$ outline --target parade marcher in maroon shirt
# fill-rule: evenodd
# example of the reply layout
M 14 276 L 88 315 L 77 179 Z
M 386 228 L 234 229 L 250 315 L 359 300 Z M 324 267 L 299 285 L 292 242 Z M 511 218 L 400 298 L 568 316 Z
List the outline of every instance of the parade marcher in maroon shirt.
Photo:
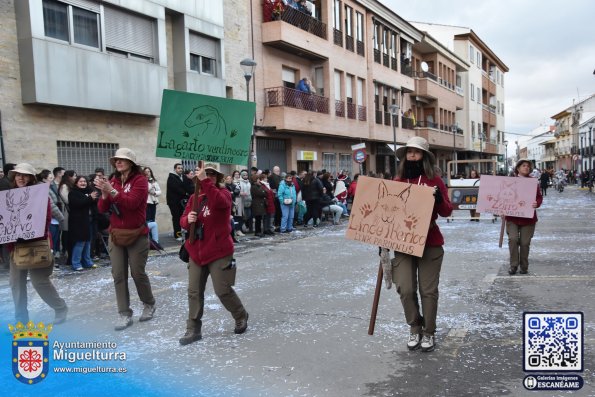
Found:
M 509 241 L 510 265 L 509 274 L 514 276 L 520 264 L 520 274 L 527 274 L 529 264 L 528 260 L 530 243 L 535 231 L 535 226 L 537 222 L 537 214 L 535 210 L 533 218 L 525 218 L 506 216 L 506 228 Z M 532 163 L 526 159 L 520 159 L 515 166 L 515 174 L 519 177 L 529 177 L 532 170 Z M 542 193 L 538 184 L 537 185 L 536 198 L 531 207 L 535 209 L 541 206 L 543 199 Z
M 204 310 L 204 295 L 209 275 L 212 281 L 215 293 L 223 305 L 232 315 L 235 321 L 235 334 L 243 334 L 247 328 L 248 314 L 233 288 L 235 283 L 236 269 L 233 257 L 234 249 L 229 219 L 232 202 L 231 193 L 224 187 L 224 176 L 219 170 L 219 164 L 210 162 L 203 165 L 200 161 L 195 173 L 198 185 L 198 193 L 193 194 L 188 201 L 180 222 L 183 229 L 190 230 L 193 223 L 195 232 L 194 241 L 187 239 L 185 245 L 190 257 L 188 268 L 188 299 L 189 313 L 186 325 L 186 334 L 178 340 L 181 345 L 186 345 L 202 339 L 202 318 Z M 198 201 L 197 207 L 193 204 Z
M 125 148 L 120 148 L 110 160 L 115 170 L 113 178 L 109 181 L 103 178 L 95 178 L 95 187 L 101 191 L 102 195 L 98 203 L 99 212 L 111 211 L 109 251 L 119 316 L 114 330 L 122 330 L 132 325 L 132 316 L 133 312 L 130 306 L 130 297 L 128 285 L 128 278 L 129 268 L 140 299 L 143 303 L 143 311 L 138 321 L 146 321 L 152 319 L 155 311 L 155 302 L 149 278 L 145 270 L 149 251 L 148 227 L 146 225 L 146 211 L 148 192 L 148 183 L 142 169 L 136 162 L 136 155 L 132 150 Z M 114 229 L 138 231 L 131 243 L 125 246 L 114 243 L 113 237 Z
M 412 137 L 405 146 L 397 149 L 397 155 L 400 160 L 395 180 L 409 183 L 434 187 L 435 202 L 433 207 L 430 225 L 422 258 L 395 251 L 395 257 L 392 263 L 392 281 L 396 284 L 407 322 L 410 327 L 410 334 L 407 345 L 409 350 L 417 350 L 420 346 L 423 352 L 433 351 L 435 347 L 436 320 L 438 303 L 438 288 L 440 272 L 444 253 L 443 247 L 444 240 L 436 221 L 438 215 L 445 217 L 450 216 L 453 209 L 448 197 L 447 189 L 440 177 L 435 174 L 435 156 L 430 152 L 428 143 L 423 137 Z M 418 288 L 421 302 L 421 314 L 420 304 L 417 293 Z

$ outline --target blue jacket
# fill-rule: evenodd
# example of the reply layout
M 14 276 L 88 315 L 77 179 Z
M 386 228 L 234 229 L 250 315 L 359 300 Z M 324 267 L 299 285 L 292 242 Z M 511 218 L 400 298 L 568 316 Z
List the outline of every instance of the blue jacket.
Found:
M 297 88 L 296 86 L 297 90 L 306 93 L 311 93 L 309 86 L 306 84 L 305 79 L 301 79 L 298 83 Z
M 284 181 L 282 181 L 279 185 L 277 192 L 277 196 L 280 202 L 280 204 L 284 204 L 284 199 L 292 199 L 292 204 L 293 206 L 296 202 L 296 198 L 297 199 L 295 187 L 293 184 L 289 185 Z

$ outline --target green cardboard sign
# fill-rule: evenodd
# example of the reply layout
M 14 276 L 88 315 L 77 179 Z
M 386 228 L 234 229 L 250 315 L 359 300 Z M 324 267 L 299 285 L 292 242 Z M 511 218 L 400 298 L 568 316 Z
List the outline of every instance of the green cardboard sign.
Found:
M 157 143 L 156 156 L 177 159 L 210 161 L 226 164 L 247 164 L 256 106 L 256 103 L 171 90 L 163 90 L 162 104 Z

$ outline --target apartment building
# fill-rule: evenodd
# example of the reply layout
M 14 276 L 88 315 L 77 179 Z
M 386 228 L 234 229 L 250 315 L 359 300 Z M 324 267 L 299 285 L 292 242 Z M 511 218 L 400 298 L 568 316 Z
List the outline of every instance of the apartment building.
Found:
M 581 171 L 586 170 L 593 169 L 593 135 L 592 131 L 595 126 L 593 119 L 595 116 L 595 93 L 583 100 L 579 101 L 551 117 L 555 123 L 555 143 L 553 141 L 556 169 L 573 169 Z
M 470 66 L 467 72 L 460 74 L 461 86 L 465 87 L 465 101 L 464 108 L 458 112 L 457 116 L 464 128 L 471 133 L 465 135 L 465 146 L 467 151 L 462 157 L 469 159 L 499 159 L 498 169 L 504 167 L 505 148 L 505 90 L 505 74 L 510 70 L 478 35 L 470 28 L 418 22 L 411 23 L 419 29 L 429 33 L 448 48 L 467 62 Z
M 288 170 L 326 169 L 331 172 L 347 169 L 352 172 L 358 172 L 358 164 L 353 161 L 351 145 L 365 143 L 368 157 L 362 167 L 362 171 L 394 172 L 393 140 L 399 146 L 415 135 L 425 136 L 442 163 L 464 148 L 463 127 L 456 128 L 456 113 L 463 109 L 463 89 L 457 82 L 457 74 L 469 66 L 464 60 L 426 34 L 422 33 L 377 0 L 319 0 L 309 3 L 309 13 L 276 0 L 252 3 L 253 58 L 257 63 L 255 86 L 257 113 L 255 126 L 257 163 L 259 168 L 269 168 L 276 165 Z M 297 89 L 303 77 L 311 79 L 315 93 L 305 93 Z
M 2 162 L 29 162 L 39 169 L 61 166 L 84 175 L 99 167 L 111 170 L 108 159 L 119 147 L 131 147 L 137 154 L 139 163 L 150 166 L 163 187 L 175 161 L 155 158 L 155 151 L 162 90 L 166 88 L 219 96 L 230 94 L 234 85 L 226 82 L 224 16 L 222 2 L 173 0 L 13 0 L 0 2 L 0 43 L 0 83 L 3 95 L 0 101 Z M 159 208 L 159 222 L 163 232 L 171 226 L 169 212 L 164 202 Z M 246 18 L 247 7 L 238 6 L 236 11 Z M 243 87 L 238 83 L 239 96 Z
M 552 145 L 552 141 L 555 141 L 554 135 L 555 127 L 553 126 L 545 126 L 541 125 L 530 132 L 531 138 L 526 141 L 524 145 L 526 148 L 526 158 L 532 161 L 535 167 L 539 168 L 541 170 L 554 168 L 554 155 Z

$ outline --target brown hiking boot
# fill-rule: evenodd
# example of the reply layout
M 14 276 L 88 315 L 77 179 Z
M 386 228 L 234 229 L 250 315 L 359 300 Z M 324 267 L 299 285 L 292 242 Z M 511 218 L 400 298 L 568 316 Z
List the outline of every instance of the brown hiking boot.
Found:
M 235 334 L 243 334 L 246 330 L 248 326 L 248 318 L 249 316 L 247 312 L 246 312 L 244 317 L 240 319 L 236 320 L 236 325 L 234 331 Z
M 202 335 L 200 331 L 191 330 L 187 330 L 184 336 L 179 339 L 179 342 L 182 346 L 190 344 L 194 342 L 202 339 Z

